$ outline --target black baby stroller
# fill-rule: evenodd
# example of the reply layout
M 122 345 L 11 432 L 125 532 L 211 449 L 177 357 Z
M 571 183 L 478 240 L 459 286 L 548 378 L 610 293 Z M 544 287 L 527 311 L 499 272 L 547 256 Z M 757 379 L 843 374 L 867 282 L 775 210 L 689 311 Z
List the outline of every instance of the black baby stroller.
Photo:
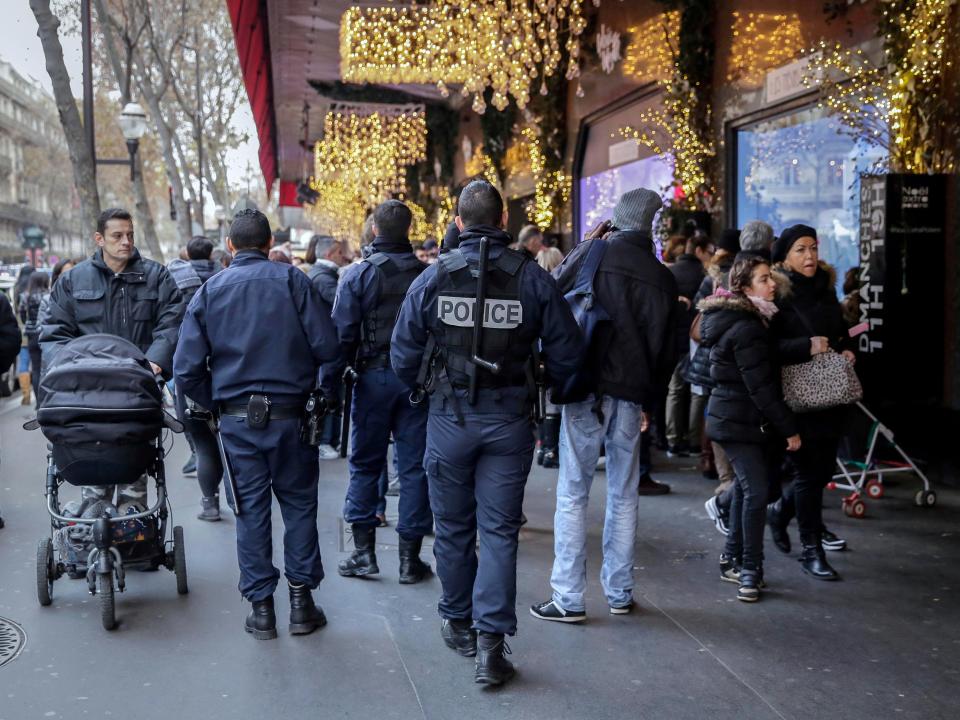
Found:
M 40 541 L 37 553 L 37 594 L 41 606 L 51 605 L 54 582 L 65 573 L 73 577 L 85 577 L 91 594 L 100 594 L 102 624 L 108 631 L 115 627 L 114 590 L 125 590 L 125 569 L 156 570 L 162 565 L 175 573 L 178 594 L 188 593 L 182 526 L 173 527 L 170 539 L 167 535 L 171 508 L 166 494 L 162 435 L 165 427 L 180 432 L 183 427 L 163 411 L 161 390 L 144 354 L 130 342 L 112 335 L 96 334 L 73 339 L 59 350 L 41 380 L 41 399 L 36 420 L 26 424 L 27 429 L 41 429 L 49 442 L 45 493 L 51 522 L 50 535 Z M 111 499 L 114 487 L 132 484 L 145 476 L 155 479 L 156 501 L 151 508 L 145 495 L 141 506 L 132 503 L 116 509 L 111 502 L 89 498 L 81 505 L 74 501 L 61 509 L 58 491 L 63 483 L 75 486 L 104 486 Z

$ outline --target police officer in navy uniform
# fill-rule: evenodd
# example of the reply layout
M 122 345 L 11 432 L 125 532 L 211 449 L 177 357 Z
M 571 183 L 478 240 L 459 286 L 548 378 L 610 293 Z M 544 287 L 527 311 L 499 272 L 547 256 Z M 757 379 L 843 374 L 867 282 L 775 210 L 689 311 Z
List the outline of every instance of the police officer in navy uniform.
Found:
M 321 364 L 335 360 L 339 349 L 328 309 L 305 274 L 290 264 L 269 262 L 267 254 L 273 242 L 267 217 L 255 209 L 245 209 L 235 215 L 226 244 L 235 257 L 229 268 L 212 277 L 199 289 L 187 309 L 174 359 L 175 380 L 188 398 L 220 415 L 220 434 L 237 484 L 237 547 L 240 570 L 239 592 L 253 604 L 244 629 L 260 640 L 277 637 L 273 595 L 280 576 L 272 561 L 271 492 L 278 499 L 284 523 L 284 571 L 290 589 L 290 634 L 307 634 L 327 623 L 321 608 L 315 607 L 311 592 L 324 577 L 319 548 L 317 522 L 319 460 L 316 449 L 301 440 L 300 427 L 308 394 L 314 389 Z M 277 358 L 284 358 L 283 372 L 277 372 Z
M 408 237 L 413 214 L 404 203 L 392 199 L 377 207 L 373 215 L 374 240 L 363 261 L 344 270 L 333 307 L 333 319 L 338 331 L 343 358 L 351 358 L 357 377 L 353 391 L 350 478 L 344 509 L 344 519 L 351 524 L 355 549 L 349 558 L 339 563 L 338 570 L 342 576 L 371 576 L 379 572 L 375 550 L 375 534 L 377 525 L 378 483 L 387 460 L 389 437 L 393 434 L 399 474 L 399 517 L 396 528 L 399 538 L 399 581 L 405 585 L 422 581 L 432 570 L 419 557 L 423 536 L 431 531 L 432 523 L 423 460 L 426 443 L 427 407 L 410 405 L 410 389 L 398 379 L 390 365 L 391 334 L 402 302 L 411 283 L 428 267 L 416 258 Z M 343 363 L 324 369 L 324 384 L 335 380 L 343 370 Z
M 395 372 L 408 386 L 422 388 L 430 395 L 425 461 L 436 528 L 434 551 L 443 591 L 439 609 L 443 641 L 462 656 L 476 656 L 475 681 L 496 686 L 510 679 L 515 671 L 505 656 L 504 636 L 516 634 L 516 559 L 524 489 L 535 445 L 532 417 L 532 358 L 536 344 L 541 348 L 549 381 L 562 383 L 576 372 L 584 349 L 581 334 L 569 308 L 549 274 L 525 256 L 508 248 L 513 239 L 502 229 L 507 222 L 502 199 L 495 187 L 482 179 L 470 182 L 459 197 L 456 224 L 461 230 L 459 248 L 444 254 L 412 284 L 402 307 L 392 339 L 391 358 Z M 482 369 L 472 358 L 473 314 L 477 299 L 481 249 L 486 247 L 486 298 L 479 356 L 497 370 Z

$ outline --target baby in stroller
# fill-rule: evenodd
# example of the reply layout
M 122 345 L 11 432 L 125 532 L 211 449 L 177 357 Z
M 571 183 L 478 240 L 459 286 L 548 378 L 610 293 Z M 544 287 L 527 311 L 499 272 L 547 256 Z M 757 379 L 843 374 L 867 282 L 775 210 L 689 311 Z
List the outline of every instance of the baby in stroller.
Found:
M 177 421 L 163 413 L 162 392 L 147 359 L 134 344 L 113 335 L 86 335 L 64 344 L 52 360 L 41 382 L 41 400 L 36 421 L 27 424 L 28 429 L 40 428 L 49 441 L 46 486 L 47 507 L 51 520 L 50 536 L 40 542 L 37 561 L 37 588 L 40 605 L 50 605 L 54 581 L 65 572 L 72 577 L 86 576 L 90 593 L 101 595 L 102 619 L 106 630 L 116 625 L 113 608 L 114 583 L 120 592 L 124 591 L 126 568 L 155 570 L 162 565 L 176 573 L 178 593 L 187 593 L 185 558 L 181 527 L 173 527 L 172 538 L 167 540 L 170 505 L 166 494 L 162 437 L 164 428 L 183 430 Z M 64 483 L 81 487 L 81 500 L 60 506 L 59 489 Z M 156 487 L 156 502 L 148 508 L 146 477 L 153 477 Z M 117 505 L 112 503 L 115 487 L 119 490 Z

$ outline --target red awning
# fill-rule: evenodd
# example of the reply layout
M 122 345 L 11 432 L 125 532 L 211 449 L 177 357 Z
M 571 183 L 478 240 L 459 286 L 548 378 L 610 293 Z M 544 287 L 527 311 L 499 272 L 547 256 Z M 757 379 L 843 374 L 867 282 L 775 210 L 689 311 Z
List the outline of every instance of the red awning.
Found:
M 268 194 L 277 176 L 277 134 L 274 110 L 271 63 L 266 0 L 226 0 L 235 36 L 240 68 L 249 99 L 259 138 L 259 158 Z

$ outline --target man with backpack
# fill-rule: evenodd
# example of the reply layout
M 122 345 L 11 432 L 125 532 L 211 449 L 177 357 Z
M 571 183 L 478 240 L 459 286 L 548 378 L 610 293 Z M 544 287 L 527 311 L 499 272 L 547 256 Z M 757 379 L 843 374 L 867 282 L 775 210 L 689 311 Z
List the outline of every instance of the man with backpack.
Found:
M 611 614 L 627 614 L 633 609 L 633 558 L 637 521 L 641 428 L 649 423 L 644 408 L 651 408 L 664 393 L 675 363 L 678 302 L 677 284 L 670 271 L 656 259 L 652 234 L 653 219 L 663 206 L 658 193 L 642 188 L 625 193 L 615 207 L 612 226 L 605 224 L 578 246 L 554 273 L 560 289 L 571 304 L 588 341 L 586 361 L 577 382 L 554 394 L 554 401 L 564 405 L 561 426 L 561 446 L 555 522 L 555 560 L 551 578 L 552 598 L 531 607 L 531 614 L 540 619 L 564 622 L 579 622 L 585 619 L 587 500 L 602 447 L 606 452 L 607 495 L 601 580 Z

